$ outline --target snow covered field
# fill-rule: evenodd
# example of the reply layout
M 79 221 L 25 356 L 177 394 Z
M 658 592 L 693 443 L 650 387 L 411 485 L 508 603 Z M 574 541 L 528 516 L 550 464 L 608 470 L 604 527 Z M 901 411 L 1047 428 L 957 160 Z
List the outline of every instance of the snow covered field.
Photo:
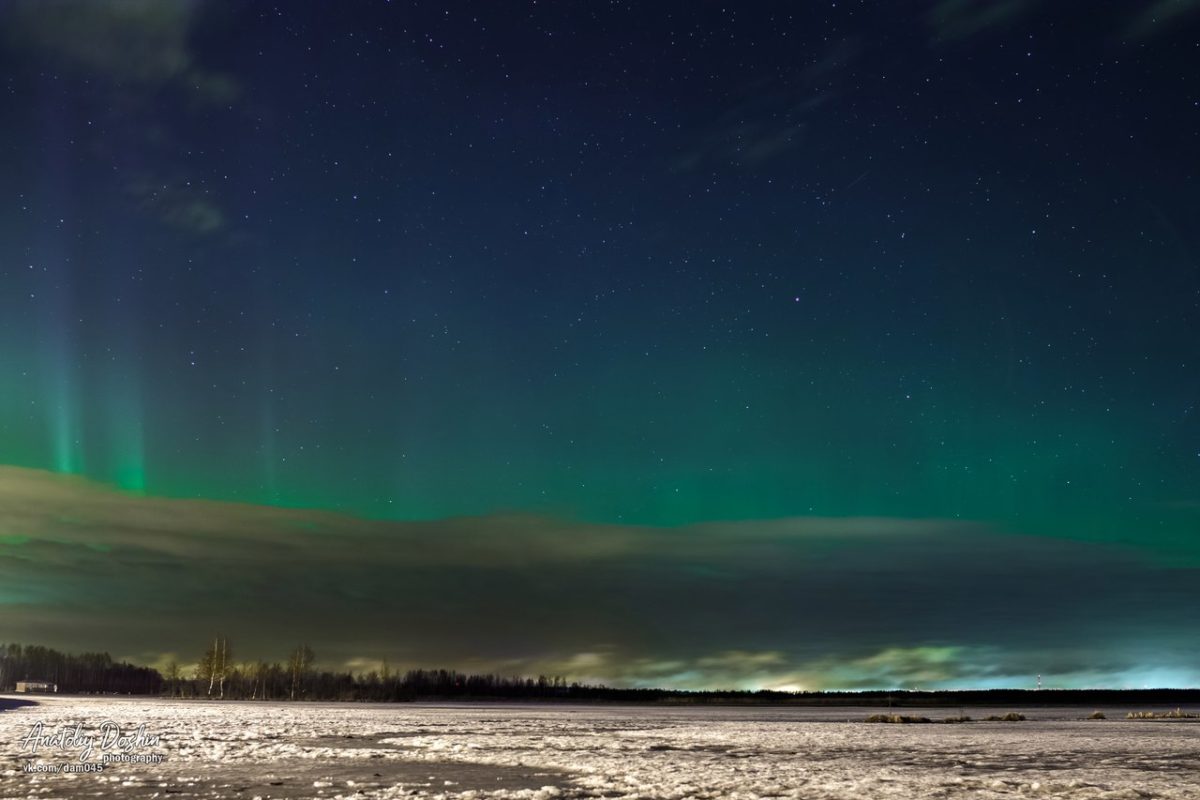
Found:
M 38 699 L 41 705 L 0 712 L 0 798 L 247 798 L 491 798 L 904 798 L 1200 798 L 1200 724 L 1178 721 L 1126 721 L 1124 709 L 1106 709 L 1108 721 L 1082 721 L 1089 708 L 1026 710 L 1029 722 L 940 725 L 880 725 L 860 722 L 875 709 L 779 709 L 620 707 L 513 705 L 357 705 L 189 702 L 58 697 Z M 91 763 L 121 751 L 117 743 L 104 747 L 105 720 L 118 724 L 126 756 L 142 756 L 143 763 L 111 763 L 101 772 L 26 772 L 26 762 L 44 767 L 77 762 L 91 735 Z M 40 721 L 42 736 L 79 729 L 78 733 L 41 745 L 31 762 L 31 735 Z M 958 709 L 916 712 L 937 718 L 958 713 Z M 976 719 L 994 710 L 966 709 Z

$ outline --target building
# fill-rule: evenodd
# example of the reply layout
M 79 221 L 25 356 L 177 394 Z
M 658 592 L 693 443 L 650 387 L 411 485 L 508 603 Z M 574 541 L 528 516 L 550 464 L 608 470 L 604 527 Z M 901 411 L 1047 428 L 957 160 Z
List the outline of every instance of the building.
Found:
M 57 693 L 57 684 L 44 681 L 17 681 L 15 687 L 16 693 Z

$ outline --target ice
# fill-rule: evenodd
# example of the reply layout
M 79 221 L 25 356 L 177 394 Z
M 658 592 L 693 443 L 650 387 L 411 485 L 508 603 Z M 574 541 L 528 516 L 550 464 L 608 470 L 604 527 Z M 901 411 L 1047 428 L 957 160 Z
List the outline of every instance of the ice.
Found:
M 1200 723 L 1128 720 L 1115 710 L 1105 722 L 1081 719 L 1092 709 L 1032 710 L 1026 723 L 978 722 L 954 725 L 879 725 L 860 722 L 875 709 L 687 708 L 482 704 L 416 705 L 229 703 L 59 697 L 0 714 L 0 798 L 105 797 L 386 798 L 520 798 L 524 800 L 566 800 L 570 798 L 644 798 L 651 800 L 694 798 L 841 800 L 864 798 L 1065 798 L 1087 800 L 1200 797 Z M 38 720 L 49 730 L 78 723 L 93 732 L 108 718 L 131 730 L 142 724 L 162 741 L 150 750 L 166 755 L 162 764 L 115 763 L 100 774 L 27 774 L 21 742 Z M 41 752 L 39 761 L 69 761 L 71 753 Z

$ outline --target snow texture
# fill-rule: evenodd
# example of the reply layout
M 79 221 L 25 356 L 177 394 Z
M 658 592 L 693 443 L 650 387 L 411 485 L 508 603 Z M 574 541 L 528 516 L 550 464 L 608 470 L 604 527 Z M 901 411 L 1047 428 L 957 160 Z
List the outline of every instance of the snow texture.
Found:
M 1183 721 L 1124 720 L 1125 709 L 1106 709 L 1109 720 L 1083 720 L 1090 709 L 1026 709 L 1026 722 L 977 722 L 953 725 L 892 725 L 861 722 L 876 709 L 688 708 L 527 705 L 367 705 L 187 702 L 63 697 L 0 713 L 0 798 L 224 798 L 654 798 L 802 798 L 806 800 L 949 798 L 1056 798 L 1122 800 L 1149 798 L 1200 798 L 1200 725 Z M 116 721 L 127 734 L 141 725 L 161 742 L 131 752 L 165 754 L 160 764 L 115 763 L 100 773 L 29 774 L 25 738 L 38 721 L 45 733 L 79 724 L 97 736 L 104 720 Z M 34 760 L 43 764 L 76 761 L 77 752 L 42 748 Z M 936 718 L 957 715 L 958 709 L 920 712 Z M 976 718 L 1006 709 L 966 710 Z

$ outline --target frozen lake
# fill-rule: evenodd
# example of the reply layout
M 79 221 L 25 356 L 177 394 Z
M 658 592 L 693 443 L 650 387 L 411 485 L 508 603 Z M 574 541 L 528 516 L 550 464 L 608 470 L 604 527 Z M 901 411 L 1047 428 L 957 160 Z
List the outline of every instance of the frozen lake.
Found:
M 486 798 L 846 798 L 1200 798 L 1200 725 L 1190 721 L 1125 721 L 1126 709 L 1104 708 L 1108 721 L 1083 720 L 1092 709 L 1019 709 L 1030 718 L 1024 722 L 978 722 L 956 725 L 880 725 L 861 722 L 876 709 L 740 708 L 685 708 L 483 704 L 362 705 L 187 702 L 59 697 L 39 699 L 40 705 L 0 712 L 0 798 L 301 798 Z M 27 762 L 44 770 L 80 762 L 90 739 L 92 765 L 113 754 L 142 760 L 109 763 L 102 772 L 26 772 Z M 902 711 L 937 718 L 958 714 L 956 709 Z M 974 718 L 1015 709 L 964 709 Z M 31 759 L 35 735 L 45 736 Z

